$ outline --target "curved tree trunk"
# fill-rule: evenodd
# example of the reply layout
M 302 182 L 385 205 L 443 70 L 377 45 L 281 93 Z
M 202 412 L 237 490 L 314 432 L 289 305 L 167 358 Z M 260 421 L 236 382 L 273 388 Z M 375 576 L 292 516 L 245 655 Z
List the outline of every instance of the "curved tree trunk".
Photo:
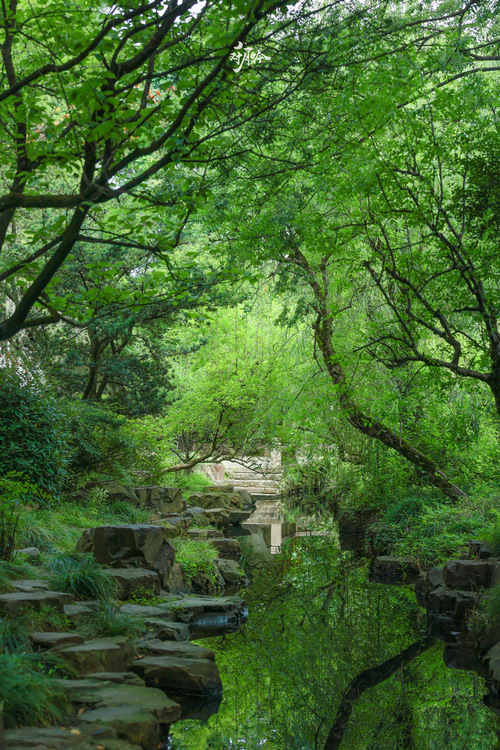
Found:
M 340 405 L 346 417 L 353 427 L 368 437 L 378 440 L 401 455 L 424 473 L 430 483 L 436 487 L 455 502 L 466 494 L 448 478 L 443 470 L 437 466 L 433 460 L 420 451 L 408 441 L 402 438 L 382 422 L 367 415 L 358 406 L 349 393 L 343 368 L 336 360 L 332 344 L 331 319 L 320 315 L 315 327 L 316 341 L 321 352 L 328 372 L 334 384 L 341 386 L 341 393 L 339 399 Z
M 340 746 L 355 703 L 365 690 L 376 686 L 390 677 L 404 665 L 411 662 L 435 643 L 435 638 L 425 638 L 412 644 L 406 649 L 397 655 L 374 667 L 365 670 L 356 677 L 344 692 L 337 714 L 335 722 L 331 728 L 325 743 L 323 750 L 337 750 Z

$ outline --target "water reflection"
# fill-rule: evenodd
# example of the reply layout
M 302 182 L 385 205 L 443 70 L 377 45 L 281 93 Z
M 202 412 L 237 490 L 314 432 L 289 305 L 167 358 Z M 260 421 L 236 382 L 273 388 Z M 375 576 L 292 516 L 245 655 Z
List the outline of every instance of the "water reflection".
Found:
M 247 571 L 253 579 L 246 595 L 250 611 L 247 625 L 239 632 L 203 642 L 215 651 L 224 686 L 223 700 L 218 712 L 205 723 L 189 720 L 172 726 L 171 750 L 258 750 L 323 750 L 349 687 L 363 672 L 406 652 L 425 635 L 425 619 L 410 588 L 386 586 L 369 582 L 367 562 L 339 549 L 335 541 L 328 538 L 294 538 L 283 543 L 279 554 L 271 555 L 271 535 L 264 532 L 245 536 L 245 557 L 253 562 Z M 356 695 L 339 747 L 344 750 L 489 750 L 499 747 L 495 715 L 483 705 L 484 681 L 475 674 L 445 668 L 441 644 L 437 643 L 420 652 L 413 660 L 401 663 L 388 678 Z

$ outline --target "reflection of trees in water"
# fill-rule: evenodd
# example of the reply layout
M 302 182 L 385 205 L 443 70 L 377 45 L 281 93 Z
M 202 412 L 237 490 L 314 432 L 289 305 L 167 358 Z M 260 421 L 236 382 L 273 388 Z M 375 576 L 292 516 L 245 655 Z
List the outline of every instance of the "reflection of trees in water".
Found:
M 479 750 L 496 747 L 494 715 L 481 704 L 484 684 L 477 676 L 444 667 L 441 644 L 431 646 L 422 640 L 423 619 L 410 589 L 373 584 L 367 581 L 367 565 L 334 548 L 327 538 L 302 538 L 285 545 L 283 554 L 256 569 L 248 597 L 251 616 L 243 632 L 212 642 L 224 684 L 224 699 L 219 713 L 204 727 L 187 721 L 173 728 L 173 750 L 258 750 L 322 750 L 327 747 L 354 750 Z M 333 739 L 326 745 L 329 733 Z

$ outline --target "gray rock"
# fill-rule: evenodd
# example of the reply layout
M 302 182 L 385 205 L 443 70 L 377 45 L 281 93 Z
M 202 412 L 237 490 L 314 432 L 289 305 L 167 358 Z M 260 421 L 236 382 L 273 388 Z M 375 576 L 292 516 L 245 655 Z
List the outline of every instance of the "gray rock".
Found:
M 180 708 L 178 704 L 171 700 L 159 689 L 142 685 L 120 684 L 108 685 L 101 683 L 72 689 L 71 701 L 79 705 L 91 706 L 99 708 L 124 705 L 140 707 L 152 714 L 162 724 L 168 724 L 176 722 L 180 717 Z M 142 679 L 136 675 L 139 680 Z
M 91 679 L 93 681 L 98 681 L 99 683 L 106 682 L 123 685 L 144 686 L 144 681 L 136 674 L 127 670 L 126 672 L 102 672 L 92 673 L 88 676 L 84 675 L 83 680 L 77 680 L 74 682 L 81 682 L 87 679 Z
M 207 659 L 211 661 L 215 661 L 215 657 L 213 651 L 203 647 L 188 642 L 164 641 L 157 639 L 143 639 L 137 644 L 140 649 L 152 654 L 164 656 L 180 657 L 184 659 Z
M 218 669 L 215 663 L 208 659 L 198 659 L 156 655 L 138 660 L 133 663 L 132 667 L 145 681 L 147 685 L 155 685 L 172 694 L 208 695 L 222 692 L 222 685 Z
M 463 620 L 468 612 L 473 610 L 479 598 L 477 594 L 471 592 L 454 590 L 442 585 L 428 594 L 428 602 L 429 610 L 442 614 L 448 614 L 458 620 Z
M 479 658 L 477 653 L 474 648 L 468 648 L 460 644 L 454 645 L 446 644 L 443 653 L 443 658 L 445 665 L 449 668 L 458 669 L 468 671 L 474 671 L 484 677 L 488 677 L 488 671 Z
M 219 485 L 210 485 L 204 488 L 203 493 L 226 493 L 233 494 L 235 491 L 233 485 L 227 484 L 221 484 Z
M 80 644 L 84 642 L 84 637 L 75 632 L 31 632 L 29 635 L 29 639 L 36 648 L 43 649 L 47 649 L 60 647 L 70 645 Z
M 81 724 L 91 730 L 94 727 L 109 726 L 113 728 L 119 738 L 139 745 L 144 750 L 157 750 L 160 738 L 160 730 L 158 721 L 153 715 L 141 707 L 125 704 L 87 710 L 78 717 Z
M 488 651 L 484 659 L 485 663 L 488 668 L 491 678 L 495 680 L 500 686 L 500 641 Z
M 243 489 L 239 489 L 234 491 L 239 494 L 242 499 L 243 503 L 243 509 L 250 509 L 254 507 L 255 503 L 251 495 L 247 490 Z
M 221 539 L 221 534 L 219 530 L 214 529 L 210 529 L 190 528 L 187 532 L 187 536 L 190 538 L 208 540 L 217 539 Z
M 208 519 L 211 525 L 215 526 L 219 528 L 228 528 L 230 524 L 230 520 L 229 511 L 224 508 L 211 508 L 205 510 L 205 515 Z
M 165 586 L 166 590 L 171 593 L 180 594 L 190 593 L 191 589 L 191 585 L 183 571 L 181 565 L 176 563 L 172 567 L 168 580 Z
M 252 511 L 240 510 L 229 510 L 229 517 L 230 525 L 236 526 L 241 524 L 248 520 L 252 514 Z
M 117 594 L 118 598 L 123 600 L 129 598 L 136 592 L 142 589 L 146 589 L 153 594 L 159 593 L 160 587 L 160 580 L 157 572 L 142 568 L 108 568 L 107 571 L 117 582 L 118 586 Z
M 19 579 L 11 582 L 12 584 L 17 591 L 28 593 L 31 593 L 39 591 L 48 591 L 50 588 L 48 581 L 44 579 Z
M 491 580 L 493 565 L 489 562 L 478 560 L 465 560 L 455 560 L 447 562 L 444 567 L 443 572 L 444 583 L 448 586 L 471 590 L 475 590 L 488 587 Z
M 218 593 L 222 589 L 224 588 L 224 580 L 218 569 L 215 567 L 212 573 L 202 572 L 198 572 L 191 580 L 191 585 L 193 593 L 198 594 L 209 595 Z
M 158 572 L 162 582 L 166 582 L 175 558 L 175 551 L 168 539 L 168 534 L 161 526 L 152 524 L 123 525 L 94 527 L 85 531 L 77 544 L 76 551 L 92 553 L 99 563 L 119 567 L 124 567 L 135 564 Z
M 226 584 L 232 586 L 239 586 L 246 583 L 246 576 L 244 571 L 239 564 L 239 563 L 231 559 L 217 559 L 216 564 Z
M 79 602 L 72 604 L 64 605 L 63 608 L 64 615 L 71 621 L 76 624 L 83 618 L 84 619 L 96 612 L 99 607 L 99 602 L 95 601 L 88 601 L 84 602 Z
M 154 618 L 144 620 L 146 626 L 154 635 L 156 639 L 163 641 L 167 641 L 184 642 L 189 640 L 189 636 L 190 634 L 188 624 L 181 622 L 169 622 L 165 620 L 158 620 Z
M 175 514 L 170 514 L 170 513 L 161 518 L 161 523 L 166 522 L 175 529 L 179 529 L 182 533 L 183 532 L 187 531 L 192 524 L 193 526 L 194 520 L 192 516 Z
M 481 540 L 469 540 L 469 554 L 480 559 L 486 559 L 492 557 L 494 554 L 492 547 L 486 542 Z
M 120 612 L 142 620 L 152 618 L 169 620 L 173 619 L 169 611 L 165 606 L 145 605 L 137 605 L 129 603 L 121 606 L 119 610 Z
M 222 615 L 229 615 L 242 616 L 246 606 L 244 600 L 238 596 L 228 596 L 224 597 L 212 596 L 185 596 L 180 599 L 172 602 L 168 606 L 168 611 L 170 615 L 178 621 L 189 623 L 198 616 L 211 614 Z
M 135 492 L 139 498 L 140 503 L 145 507 L 151 508 L 161 513 L 181 513 L 185 510 L 186 504 L 182 498 L 182 494 L 180 489 L 172 487 L 152 486 L 141 486 L 134 488 Z
M 22 727 L 5 731 L 5 747 L 11 750 L 21 750 L 21 748 L 31 750 L 65 750 L 75 748 L 79 750 L 97 750 L 95 745 L 85 734 L 78 732 L 76 735 L 74 727 Z
M 113 637 L 92 639 L 83 643 L 58 649 L 58 654 L 70 664 L 80 676 L 96 672 L 124 672 L 133 657 L 133 649 L 130 641 L 121 635 Z
M 21 592 L 9 593 L 0 595 L 0 614 L 6 614 L 17 615 L 24 611 L 31 610 L 39 611 L 42 606 L 51 607 L 55 609 L 59 612 L 63 612 L 63 605 L 75 601 L 72 595 L 60 592 L 48 591 L 41 590 L 29 593 Z
M 15 551 L 13 556 L 17 556 L 18 554 L 26 556 L 30 561 L 35 561 L 40 558 L 41 552 L 37 547 L 27 547 Z

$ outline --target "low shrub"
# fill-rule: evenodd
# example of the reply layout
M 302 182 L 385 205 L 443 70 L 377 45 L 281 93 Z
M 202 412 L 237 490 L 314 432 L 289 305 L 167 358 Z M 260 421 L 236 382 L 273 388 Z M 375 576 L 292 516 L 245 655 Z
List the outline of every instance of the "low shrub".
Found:
M 481 500 L 468 499 L 464 503 L 454 506 L 444 503 L 431 507 L 427 506 L 419 515 L 410 521 L 406 520 L 391 527 L 397 532 L 394 544 L 394 554 L 413 557 L 423 563 L 437 564 L 458 555 L 463 554 L 470 538 L 484 539 L 491 537 L 493 525 L 496 519 L 496 512 Z
M 54 396 L 29 375 L 10 368 L 2 368 L 0 372 L 0 475 L 6 476 L 11 472 L 21 475 L 44 491 L 58 495 L 63 490 L 68 476 L 68 464 L 70 456 L 68 440 L 69 436 L 66 415 Z
M 78 599 L 107 599 L 116 597 L 117 587 L 116 580 L 104 569 L 99 565 L 91 555 L 67 554 L 55 555 L 49 562 L 48 566 L 51 573 L 51 584 L 54 589 L 72 594 Z
M 172 542 L 176 550 L 176 562 L 180 564 L 187 578 L 192 579 L 199 573 L 204 573 L 208 575 L 213 583 L 215 584 L 217 580 L 217 573 L 214 562 L 218 555 L 218 551 L 210 542 L 206 541 L 187 539 L 174 539 Z

